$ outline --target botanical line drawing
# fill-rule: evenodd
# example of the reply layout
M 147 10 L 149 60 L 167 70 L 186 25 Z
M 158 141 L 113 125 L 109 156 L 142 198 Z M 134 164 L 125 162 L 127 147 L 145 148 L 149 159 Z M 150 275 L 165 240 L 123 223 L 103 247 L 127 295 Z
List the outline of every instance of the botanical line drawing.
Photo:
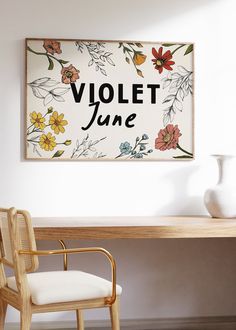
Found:
M 105 47 L 106 43 L 105 42 L 101 42 L 81 41 L 76 41 L 75 44 L 80 52 L 83 53 L 84 49 L 87 49 L 87 51 L 90 57 L 88 64 L 89 67 L 94 66 L 96 71 L 100 71 L 103 75 L 107 76 L 107 73 L 105 68 L 106 64 L 108 64 L 112 66 L 115 66 L 115 64 L 111 57 L 113 54 L 112 52 L 108 52 Z
M 194 44 L 178 42 L 173 43 L 120 40 L 116 41 L 102 40 L 27 38 L 25 47 L 26 53 L 26 126 L 25 131 L 26 159 L 62 159 L 84 161 L 95 160 L 140 161 L 176 159 L 194 159 L 193 127 L 194 59 Z
M 178 66 L 178 72 L 171 73 L 169 72 L 167 76 L 162 79 L 163 83 L 163 89 L 169 87 L 168 91 L 171 93 L 164 99 L 162 103 L 164 104 L 168 103 L 168 107 L 164 111 L 163 122 L 164 126 L 173 121 L 175 115 L 177 111 L 183 111 L 183 104 L 184 98 L 190 94 L 193 94 L 193 72 L 188 70 L 182 66 Z
M 27 50 L 32 53 L 36 55 L 45 56 L 47 59 L 49 64 L 48 69 L 49 70 L 53 70 L 54 66 L 54 62 L 58 62 L 62 67 L 63 68 L 65 63 L 66 64 L 70 62 L 65 60 L 59 59 L 55 56 L 54 56 L 56 52 L 56 54 L 60 54 L 62 53 L 61 46 L 60 42 L 53 40 L 46 40 L 48 39 L 44 40 L 43 47 L 44 48 L 46 52 L 39 52 L 32 49 L 31 47 L 27 46 Z
M 124 55 L 126 56 L 125 59 L 128 64 L 133 64 L 135 69 L 136 69 L 137 74 L 141 77 L 144 78 L 143 73 L 137 66 L 139 66 L 143 64 L 146 60 L 147 56 L 139 49 L 143 47 L 144 46 L 140 43 L 134 43 L 130 42 L 126 43 L 120 42 L 118 48 L 122 48 Z M 138 46 L 139 50 L 135 49 L 136 46 L 137 48 Z
M 33 145 L 33 152 L 37 153 L 39 157 L 42 157 L 41 153 L 38 147 L 47 152 L 52 151 L 59 145 L 69 146 L 72 141 L 70 140 L 66 140 L 63 142 L 57 142 L 56 137 L 51 131 L 57 135 L 65 133 L 65 126 L 69 124 L 64 118 L 64 113 L 60 114 L 51 107 L 49 107 L 44 115 L 40 112 L 33 111 L 33 112 L 29 114 L 31 124 L 27 128 L 27 143 Z M 53 154 L 52 158 L 60 157 L 64 153 L 64 149 L 62 150 L 58 150 Z M 48 129 L 51 130 L 48 133 Z
M 70 62 L 62 59 L 57 58 L 54 53 L 61 54 L 62 52 L 61 47 L 61 43 L 58 41 L 49 39 L 45 39 L 43 43 L 43 48 L 44 48 L 46 52 L 39 52 L 32 49 L 31 47 L 27 46 L 27 50 L 32 53 L 39 56 L 45 56 L 47 59 L 49 64 L 48 66 L 48 70 L 53 70 L 54 68 L 54 62 L 57 62 L 61 67 L 61 79 L 62 83 L 67 84 L 69 84 L 76 81 L 79 77 L 79 70 L 75 68 L 72 64 L 66 67 L 64 65 Z
M 54 100 L 58 102 L 64 102 L 65 100 L 62 96 L 70 90 L 70 88 L 60 87 L 54 87 L 61 83 L 48 77 L 44 77 L 37 79 L 27 84 L 30 88 L 31 87 L 33 93 L 35 97 L 36 97 L 43 100 L 43 102 L 44 106 L 48 105 L 50 102 Z
M 177 46 L 177 48 L 176 48 L 172 51 L 171 52 L 172 55 L 180 49 L 186 46 L 187 46 L 186 50 L 185 51 L 184 56 L 189 54 L 193 51 L 194 47 L 194 45 L 192 44 L 183 44 L 179 45 L 171 43 L 165 43 L 161 45 L 164 47 L 168 47 Z
M 179 149 L 182 153 L 183 151 L 184 155 L 178 156 L 174 156 L 175 159 L 193 158 L 193 154 L 190 152 L 182 148 L 179 144 L 179 139 L 182 135 L 178 127 L 178 125 L 168 124 L 164 129 L 160 129 L 160 130 L 156 139 L 155 140 L 155 149 L 162 151 L 164 151 L 172 149 Z
M 71 156 L 71 159 L 77 159 L 82 157 L 86 157 L 90 156 L 90 158 L 92 153 L 92 158 L 102 158 L 106 156 L 106 155 L 101 152 L 98 152 L 96 148 L 95 147 L 97 144 L 106 139 L 106 137 L 103 137 L 97 140 L 90 140 L 89 138 L 89 134 L 86 134 L 88 135 L 84 138 L 83 138 L 81 142 L 78 139 L 76 142 L 76 146 L 73 150 L 73 152 Z
M 153 150 L 151 149 L 147 149 L 148 142 L 146 142 L 149 138 L 147 134 L 143 134 L 141 137 L 137 137 L 133 146 L 128 142 L 126 141 L 121 143 L 119 147 L 120 151 L 120 154 L 114 158 L 117 159 L 122 157 L 126 157 L 126 159 L 133 159 L 131 158 L 141 159 L 153 152 Z

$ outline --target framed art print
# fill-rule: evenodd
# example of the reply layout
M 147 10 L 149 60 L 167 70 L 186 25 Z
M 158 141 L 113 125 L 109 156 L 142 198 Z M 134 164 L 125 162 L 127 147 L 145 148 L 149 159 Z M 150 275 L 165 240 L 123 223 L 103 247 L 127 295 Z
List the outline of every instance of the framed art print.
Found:
M 26 159 L 79 160 L 127 160 L 131 161 L 166 160 L 190 160 L 194 158 L 193 145 L 193 43 L 172 43 L 129 41 L 114 41 L 47 39 L 26 39 Z

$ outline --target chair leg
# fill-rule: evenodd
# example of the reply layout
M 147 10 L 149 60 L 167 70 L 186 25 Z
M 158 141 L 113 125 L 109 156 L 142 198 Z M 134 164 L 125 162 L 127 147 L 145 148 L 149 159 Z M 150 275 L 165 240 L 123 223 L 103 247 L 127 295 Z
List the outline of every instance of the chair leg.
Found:
M 84 325 L 83 312 L 80 310 L 76 310 L 77 324 L 77 330 L 84 330 Z
M 120 309 L 119 302 L 119 297 L 117 297 L 115 303 L 111 305 L 113 306 L 108 307 L 110 308 L 110 313 L 112 328 L 112 330 L 120 330 L 119 313 L 119 307 Z
M 7 306 L 8 306 L 7 302 L 1 299 L 0 300 L 0 330 L 3 330 L 4 329 L 5 319 L 6 314 L 7 310 Z
M 30 330 L 31 324 L 32 314 L 30 310 L 24 310 L 20 312 L 20 319 L 21 325 L 20 330 Z

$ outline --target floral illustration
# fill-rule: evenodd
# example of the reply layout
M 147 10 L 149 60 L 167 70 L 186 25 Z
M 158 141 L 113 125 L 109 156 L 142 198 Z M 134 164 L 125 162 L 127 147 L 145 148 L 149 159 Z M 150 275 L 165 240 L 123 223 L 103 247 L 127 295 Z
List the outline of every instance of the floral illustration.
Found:
M 71 159 L 77 159 L 82 157 L 86 157 L 90 156 L 90 158 L 92 153 L 92 158 L 102 158 L 106 156 L 106 155 L 101 152 L 98 152 L 94 145 L 96 145 L 102 141 L 106 139 L 106 137 L 101 138 L 97 140 L 90 140 L 89 138 L 89 134 L 86 134 L 88 135 L 84 138 L 83 138 L 81 142 L 78 139 L 76 142 L 76 147 L 75 147 L 71 156 Z
M 79 70 L 77 70 L 71 63 L 68 67 L 64 67 L 61 69 L 62 79 L 62 83 L 67 84 L 74 83 L 78 78 L 79 80 Z
M 179 141 L 179 137 L 182 135 L 179 130 L 178 125 L 174 125 L 170 124 L 166 126 L 166 128 L 160 130 L 158 134 L 158 136 L 155 141 L 155 148 L 160 150 L 163 151 L 167 150 L 168 149 L 176 149 Z
M 179 139 L 182 135 L 177 125 L 168 124 L 164 129 L 160 129 L 160 130 L 156 139 L 155 140 L 155 149 L 157 149 L 161 151 L 164 151 L 172 149 L 178 149 L 185 153 L 185 155 L 173 157 L 176 158 L 193 158 L 193 154 L 187 151 L 180 147 L 179 143 Z
M 34 112 L 30 114 L 30 119 L 31 117 L 30 121 L 34 126 L 36 128 L 40 128 L 38 129 L 43 130 L 45 127 L 45 118 L 41 116 L 43 115 L 40 113 L 36 113 L 34 110 Z
M 56 140 L 55 136 L 51 136 L 53 135 L 49 132 L 48 134 L 44 134 L 40 136 L 39 141 L 39 143 L 40 147 L 46 151 L 47 151 L 51 150 L 50 151 L 54 150 L 55 146 L 56 148 L 56 144 L 55 140 Z
M 119 43 L 119 48 L 122 48 L 125 55 L 126 56 L 125 59 L 128 64 L 133 63 L 134 66 L 138 75 L 143 78 L 143 72 L 138 68 L 136 67 L 141 65 L 146 61 L 146 57 L 148 57 L 141 51 L 134 48 L 136 47 L 141 48 L 144 46 L 140 43 L 134 43 L 130 42 L 128 43 Z
M 67 120 L 64 120 L 64 114 L 59 115 L 57 111 L 53 111 L 53 107 L 49 107 L 44 115 L 40 112 L 33 111 L 33 112 L 29 114 L 31 124 L 27 128 L 27 142 L 33 146 L 33 152 L 37 153 L 40 158 L 41 154 L 38 147 L 45 151 L 53 151 L 57 145 L 63 145 L 68 146 L 71 144 L 71 140 L 66 140 L 63 142 L 57 142 L 56 137 L 50 132 L 45 132 L 46 129 L 50 129 L 56 134 L 62 133 L 62 135 L 65 131 L 64 125 L 65 127 L 68 123 Z M 64 150 L 57 150 L 57 152 L 51 158 L 60 157 L 64 152 Z
M 108 64 L 112 66 L 116 66 L 111 57 L 113 55 L 111 52 L 107 52 L 105 48 L 106 43 L 102 42 L 81 41 L 76 41 L 75 44 L 80 52 L 83 53 L 84 49 L 87 49 L 87 51 L 90 57 L 88 64 L 89 67 L 94 66 L 96 71 L 98 71 L 107 77 L 107 73 L 105 69 L 105 65 Z
M 48 40 L 44 40 L 43 46 L 47 53 L 50 53 L 52 55 L 57 54 L 61 54 L 62 52 L 61 48 L 60 48 L 61 46 L 60 42 L 54 40 L 50 40 L 46 39 Z
M 193 72 L 188 70 L 182 66 L 178 66 L 178 72 L 173 73 L 169 73 L 166 77 L 162 79 L 163 83 L 163 89 L 169 87 L 170 94 L 164 99 L 162 103 L 164 104 L 168 103 L 168 107 L 164 111 L 163 122 L 164 126 L 173 121 L 176 111 L 183 111 L 183 102 L 185 97 L 193 93 Z
M 174 68 L 170 67 L 176 63 L 173 61 L 171 61 L 172 57 L 172 52 L 171 54 L 170 50 L 166 51 L 163 55 L 163 47 L 160 47 L 158 51 L 153 47 L 152 49 L 152 53 L 154 57 L 154 59 L 152 59 L 153 65 L 154 65 L 156 70 L 158 70 L 158 71 L 160 75 L 163 71 L 163 69 L 170 70 L 168 71 L 173 70 L 173 69 Z
M 68 124 L 67 120 L 64 120 L 64 114 L 60 114 L 59 116 L 57 111 L 54 111 L 50 117 L 49 122 L 50 126 L 51 124 L 51 129 L 53 130 L 55 134 L 64 133 L 65 131 L 65 130 L 64 126 Z
M 129 142 L 123 142 L 125 143 L 121 143 L 120 146 L 120 151 L 122 155 L 127 155 L 131 152 L 132 148 L 132 147 Z
M 125 41 L 110 41 L 66 39 L 49 39 L 27 38 L 26 43 L 26 123 L 26 158 L 31 159 L 43 159 L 96 160 L 139 161 L 178 159 L 193 159 L 193 100 L 192 96 L 194 88 L 193 61 L 194 45 L 185 43 L 172 43 Z
M 120 154 L 114 158 L 116 159 L 122 157 L 126 157 L 126 159 L 133 159 L 131 158 L 141 159 L 145 156 L 148 156 L 151 152 L 152 154 L 153 150 L 147 148 L 148 143 L 146 142 L 149 138 L 147 134 L 143 134 L 141 138 L 139 137 L 136 138 L 134 146 L 133 146 L 128 142 L 126 141 L 121 143 L 119 147 L 120 151 Z
M 180 49 L 184 47 L 187 47 L 184 53 L 184 56 L 190 54 L 192 51 L 193 53 L 193 44 L 184 44 L 178 45 L 171 43 L 165 43 L 161 45 L 164 47 L 170 47 L 177 46 L 177 48 L 175 48 L 175 49 L 171 51 L 172 56 L 174 56 L 172 55 Z
M 39 56 L 44 56 L 47 58 L 48 62 L 48 70 L 53 70 L 54 68 L 54 62 L 57 62 L 63 68 L 65 63 L 66 64 L 70 62 L 62 59 L 59 59 L 53 55 L 56 53 L 57 54 L 61 54 L 62 52 L 60 44 L 61 43 L 55 40 L 50 40 L 46 39 L 43 43 L 43 48 L 47 51 L 45 52 L 38 52 L 32 49 L 31 47 L 27 46 L 27 50 L 32 53 Z
M 133 61 L 136 66 L 138 66 L 142 64 L 146 61 L 146 58 L 147 56 L 141 53 L 136 52 L 133 56 Z
M 27 84 L 30 88 L 31 87 L 33 93 L 35 97 L 36 97 L 43 100 L 43 102 L 44 106 L 48 105 L 51 101 L 64 102 L 65 100 L 62 96 L 70 90 L 70 88 L 60 87 L 54 87 L 59 84 L 61 83 L 48 77 L 43 77 L 38 79 L 37 79 Z

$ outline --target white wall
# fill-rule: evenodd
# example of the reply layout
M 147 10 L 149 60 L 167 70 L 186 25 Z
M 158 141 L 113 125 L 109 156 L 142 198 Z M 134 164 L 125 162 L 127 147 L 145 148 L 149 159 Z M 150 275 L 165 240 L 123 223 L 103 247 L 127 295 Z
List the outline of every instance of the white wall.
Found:
M 147 1 L 137 0 L 93 0 L 43 0 L 39 1 L 25 0 L 0 0 L 0 75 L 1 104 L 0 109 L 0 205 L 29 209 L 33 216 L 94 215 L 148 215 L 171 214 L 205 214 L 202 198 L 205 189 L 216 181 L 217 171 L 214 162 L 207 157 L 213 152 L 235 153 L 236 141 L 235 129 L 236 111 L 235 88 L 235 57 L 236 47 L 235 38 L 236 22 L 235 18 L 236 4 L 235 0 L 151 0 Z M 23 157 L 24 85 L 24 37 L 92 38 L 97 39 L 125 39 L 171 41 L 192 41 L 196 43 L 195 62 L 196 71 L 195 122 L 196 160 L 192 162 L 143 162 L 131 163 L 101 162 L 97 163 L 81 162 L 26 162 Z M 122 318 L 142 318 L 211 315 L 236 315 L 236 286 L 235 282 L 236 262 L 235 239 L 187 240 L 132 240 L 99 242 L 113 252 L 118 262 L 118 280 L 123 285 Z M 96 257 L 91 257 L 92 264 L 82 257 L 78 261 L 72 260 L 74 268 L 83 263 L 85 269 L 103 274 Z M 69 318 L 74 315 L 61 313 L 34 317 L 39 320 Z M 55 262 L 42 260 L 42 270 L 46 265 L 55 270 L 60 264 L 56 257 Z M 104 318 L 108 316 L 101 311 L 86 315 L 87 317 Z M 16 321 L 18 314 L 9 309 L 8 321 Z M 41 248 L 56 247 L 55 243 L 40 243 Z M 95 242 L 77 242 L 81 245 L 93 245 Z

